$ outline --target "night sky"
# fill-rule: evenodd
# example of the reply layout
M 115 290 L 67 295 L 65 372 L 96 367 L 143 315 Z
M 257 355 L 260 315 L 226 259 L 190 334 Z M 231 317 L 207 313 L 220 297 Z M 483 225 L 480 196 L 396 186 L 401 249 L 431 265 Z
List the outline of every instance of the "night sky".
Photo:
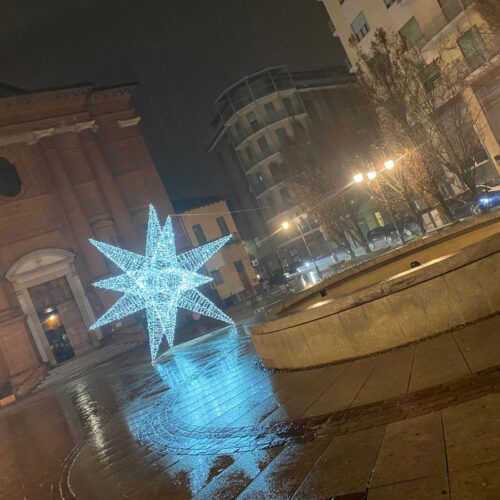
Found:
M 313 69 L 321 66 L 342 63 L 344 56 L 337 39 L 333 38 L 328 28 L 328 18 L 321 3 L 314 0 L 95 0 L 1 0 L 0 7 L 0 80 L 30 90 L 92 82 L 100 87 L 139 80 L 140 86 L 135 105 L 142 118 L 142 130 L 172 199 L 208 195 L 224 195 L 224 184 L 217 181 L 215 158 L 205 152 L 210 131 L 209 124 L 213 114 L 212 103 L 223 89 L 242 77 L 265 66 L 287 64 L 292 70 Z

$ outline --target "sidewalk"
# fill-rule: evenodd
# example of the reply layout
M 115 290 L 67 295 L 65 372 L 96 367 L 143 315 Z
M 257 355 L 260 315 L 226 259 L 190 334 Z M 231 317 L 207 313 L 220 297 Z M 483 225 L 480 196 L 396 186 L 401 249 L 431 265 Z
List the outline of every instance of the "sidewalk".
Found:
M 310 499 L 355 494 L 352 498 L 393 499 L 500 498 L 500 342 L 500 320 L 498 316 L 461 330 L 391 352 L 339 365 L 297 372 L 270 373 L 259 368 L 251 343 L 245 338 L 218 338 L 204 345 L 198 345 L 165 365 L 163 383 L 172 387 L 151 405 L 146 396 L 127 412 L 127 422 L 116 422 L 102 450 L 89 443 L 82 449 L 73 465 L 70 481 L 79 498 L 99 498 L 99 491 L 113 491 L 128 498 L 234 498 L 299 498 Z

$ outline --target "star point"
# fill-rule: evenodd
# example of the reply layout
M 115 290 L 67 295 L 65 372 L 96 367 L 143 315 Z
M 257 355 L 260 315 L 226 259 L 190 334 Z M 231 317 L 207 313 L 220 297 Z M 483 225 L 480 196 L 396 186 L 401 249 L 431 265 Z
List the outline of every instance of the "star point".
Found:
M 93 245 L 119 268 L 124 273 L 96 282 L 93 286 L 123 293 L 116 303 L 90 328 L 98 328 L 144 309 L 146 310 L 152 362 L 156 360 L 162 339 L 166 338 L 168 345 L 172 346 L 175 338 L 176 316 L 179 307 L 232 324 L 234 322 L 196 288 L 214 279 L 197 272 L 232 236 L 226 236 L 178 255 L 175 246 L 175 237 L 171 216 L 167 217 L 165 225 L 161 226 L 156 210 L 150 204 L 145 254 L 144 256 L 99 241 L 89 240 Z

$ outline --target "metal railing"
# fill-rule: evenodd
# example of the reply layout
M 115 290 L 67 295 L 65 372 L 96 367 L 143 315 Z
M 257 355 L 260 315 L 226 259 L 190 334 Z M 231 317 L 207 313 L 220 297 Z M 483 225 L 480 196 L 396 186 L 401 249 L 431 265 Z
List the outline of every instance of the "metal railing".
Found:
M 422 46 L 429 42 L 437 35 L 464 10 L 465 3 L 461 0 L 448 0 L 445 2 L 441 2 L 441 13 L 431 22 L 424 27 L 422 38 L 418 42 L 418 46 Z
M 244 141 L 251 136 L 264 128 L 287 118 L 305 113 L 305 109 L 301 103 L 293 104 L 293 108 L 286 111 L 276 111 L 275 116 L 267 116 L 263 119 L 259 118 L 256 122 L 253 122 L 252 126 L 240 127 L 237 132 L 234 128 L 229 129 L 235 147 L 239 146 Z
M 242 160 L 243 165 L 246 171 L 249 170 L 262 161 L 276 154 L 279 154 L 279 151 L 275 150 L 276 149 L 270 147 L 269 151 L 263 152 L 255 152 L 254 150 L 252 157 L 243 159 Z

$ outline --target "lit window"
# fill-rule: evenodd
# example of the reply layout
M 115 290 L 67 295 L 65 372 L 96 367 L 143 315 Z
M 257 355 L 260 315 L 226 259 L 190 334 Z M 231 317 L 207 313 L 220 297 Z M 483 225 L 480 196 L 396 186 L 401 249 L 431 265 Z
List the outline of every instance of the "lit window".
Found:
M 384 226 L 385 224 L 383 217 L 380 212 L 378 212 L 378 211 L 374 213 L 376 219 L 379 226 Z
M 370 30 L 369 26 L 363 12 L 360 12 L 354 20 L 351 25 L 352 30 L 358 41 L 361 41 Z

